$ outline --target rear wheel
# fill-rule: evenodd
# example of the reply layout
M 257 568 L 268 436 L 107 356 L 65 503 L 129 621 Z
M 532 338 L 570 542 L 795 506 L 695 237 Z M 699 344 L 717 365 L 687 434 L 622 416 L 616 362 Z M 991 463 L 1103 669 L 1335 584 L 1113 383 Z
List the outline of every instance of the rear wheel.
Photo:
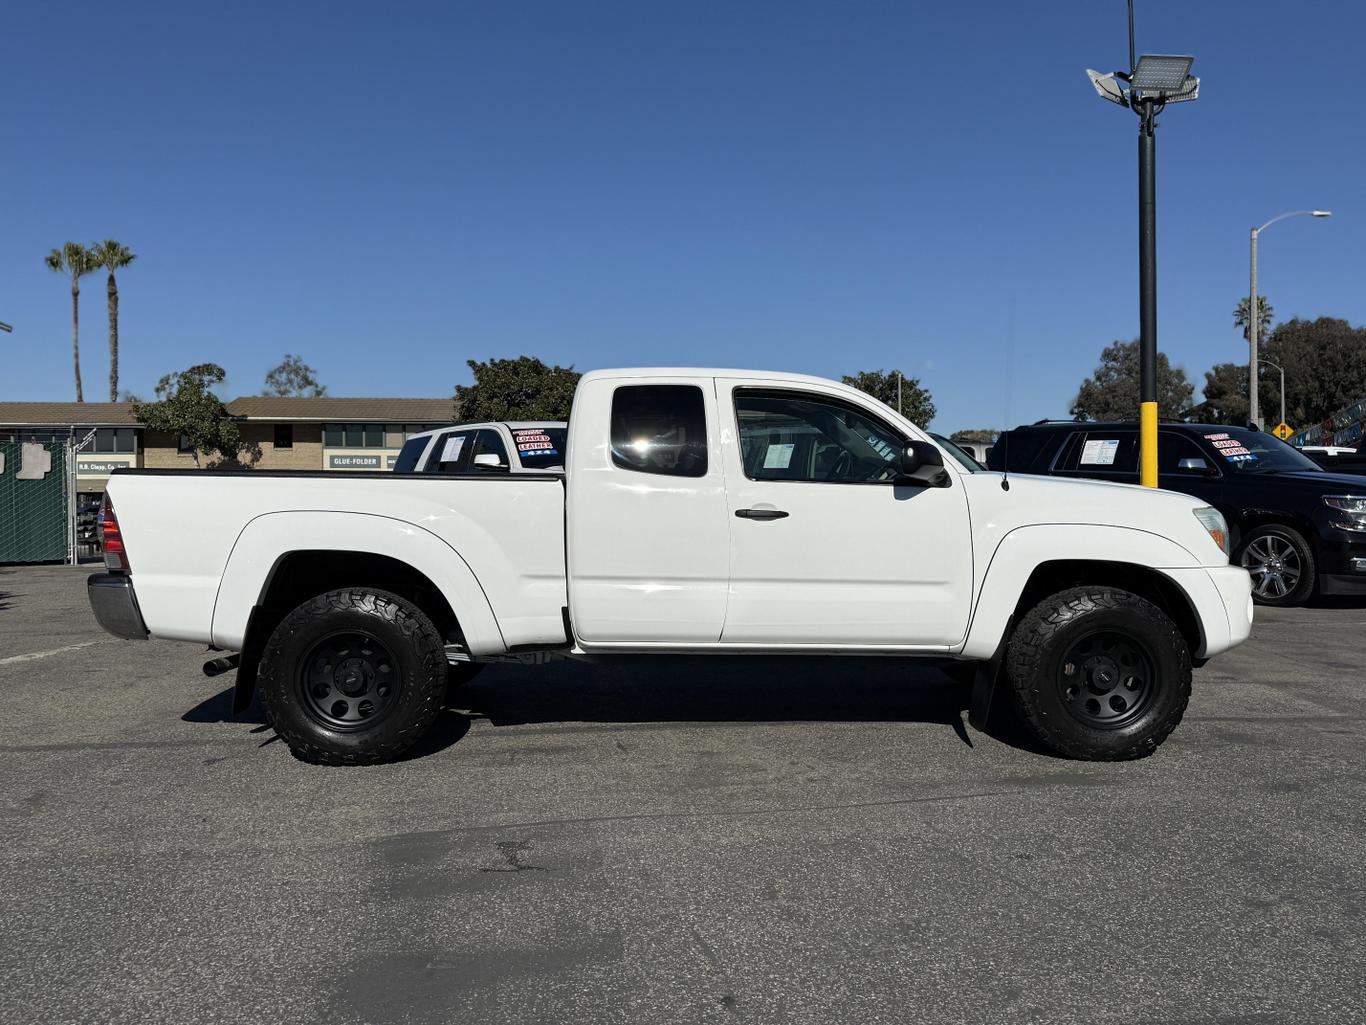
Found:
M 1303 604 L 1313 593 L 1315 582 L 1315 561 L 1311 547 L 1299 532 L 1289 527 L 1274 524 L 1252 529 L 1244 539 L 1239 552 L 1238 562 L 1252 575 L 1253 597 L 1258 603 L 1270 606 L 1288 606 Z
M 1190 697 L 1191 665 L 1187 644 L 1172 620 L 1153 604 L 1127 591 L 1094 586 L 1074 588 L 1048 597 L 1025 616 L 1011 638 L 1008 654 L 1010 675 L 1022 719 L 1045 745 L 1062 755 L 1089 760 L 1126 760 L 1150 755 L 1180 722 Z
M 332 591 L 309 600 L 286 616 L 268 640 L 259 665 L 258 683 L 267 712 L 276 730 L 298 758 L 318 765 L 376 764 L 394 759 L 426 733 L 439 712 L 445 695 L 446 664 L 442 639 L 426 615 L 406 599 L 385 591 L 353 588 Z

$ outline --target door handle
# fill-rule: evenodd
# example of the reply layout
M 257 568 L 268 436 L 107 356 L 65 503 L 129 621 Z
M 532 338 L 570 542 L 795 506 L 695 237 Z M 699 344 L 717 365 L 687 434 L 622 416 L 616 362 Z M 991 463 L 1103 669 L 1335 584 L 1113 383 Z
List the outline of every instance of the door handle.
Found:
M 740 518 L 763 521 L 780 519 L 789 516 L 788 512 L 774 509 L 754 508 L 736 510 L 735 515 Z

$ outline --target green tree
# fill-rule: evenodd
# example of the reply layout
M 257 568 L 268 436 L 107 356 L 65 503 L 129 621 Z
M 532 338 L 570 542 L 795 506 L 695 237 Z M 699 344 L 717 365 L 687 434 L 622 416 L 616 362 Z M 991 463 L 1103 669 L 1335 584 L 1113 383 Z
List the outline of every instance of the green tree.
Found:
M 1193 418 L 1199 422 L 1235 426 L 1246 426 L 1249 421 L 1248 380 L 1248 364 L 1222 363 L 1205 372 L 1204 401 L 1193 410 Z
M 129 248 L 114 240 L 108 239 L 90 247 L 89 252 L 96 266 L 107 269 L 107 306 L 108 310 L 110 366 L 109 375 L 109 402 L 118 402 L 118 353 L 119 345 L 118 322 L 119 299 L 115 272 L 127 266 L 137 258 Z
M 1274 309 L 1265 295 L 1258 295 L 1259 326 L 1258 331 L 1259 339 L 1265 339 L 1269 333 L 1274 314 Z M 1250 341 L 1249 297 L 1244 296 L 1239 302 L 1233 316 L 1235 326 L 1241 329 L 1245 340 Z
M 468 359 L 467 363 L 474 375 L 474 385 L 457 385 L 455 389 L 456 418 L 463 421 L 536 420 L 567 420 L 575 390 L 581 374 L 572 368 L 546 364 L 534 357 L 523 356 L 516 359 L 493 359 L 483 362 Z
M 98 266 L 91 252 L 78 243 L 68 241 L 60 249 L 54 248 L 44 259 L 44 263 L 50 270 L 68 276 L 71 281 L 73 324 L 73 357 L 76 397 L 76 402 L 84 402 L 79 360 L 79 278 L 94 271 Z
M 900 413 L 918 426 L 925 427 L 933 420 L 937 411 L 929 391 L 922 386 L 918 378 L 910 377 L 894 369 L 889 371 L 864 371 L 842 377 L 843 382 L 881 401 L 893 409 L 897 409 L 898 379 L 900 375 L 901 404 Z
M 1321 422 L 1335 411 L 1366 397 L 1366 327 L 1354 327 L 1344 319 L 1321 317 L 1311 321 L 1296 318 L 1280 323 L 1267 339 L 1262 354 L 1284 368 L 1286 387 L 1286 417 L 1292 427 L 1299 428 Z M 1263 412 L 1273 417 L 1279 414 L 1280 373 L 1264 365 L 1260 383 L 1259 398 Z
M 956 443 L 963 442 L 977 444 L 992 444 L 1001 432 L 995 429 L 967 429 L 956 431 L 951 435 L 950 440 Z
M 200 453 L 220 456 L 219 463 L 237 463 L 245 447 L 238 428 L 220 399 L 210 389 L 225 379 L 225 370 L 216 364 L 205 363 L 162 377 L 155 389 L 157 402 L 132 401 L 133 417 L 148 428 L 184 440 L 192 450 L 196 466 L 200 466 Z
M 1100 362 L 1092 375 L 1083 381 L 1069 412 L 1079 420 L 1113 420 L 1138 419 L 1140 403 L 1139 359 L 1139 340 L 1127 342 L 1116 341 L 1102 351 Z M 1157 362 L 1157 398 L 1160 415 L 1169 418 L 1180 418 L 1192 405 L 1193 388 L 1181 367 L 1172 368 L 1165 354 L 1159 352 Z
M 302 361 L 301 355 L 287 354 L 281 363 L 267 373 L 265 380 L 265 390 L 263 394 L 273 396 L 294 396 L 317 397 L 326 396 L 327 388 L 320 384 L 312 367 Z

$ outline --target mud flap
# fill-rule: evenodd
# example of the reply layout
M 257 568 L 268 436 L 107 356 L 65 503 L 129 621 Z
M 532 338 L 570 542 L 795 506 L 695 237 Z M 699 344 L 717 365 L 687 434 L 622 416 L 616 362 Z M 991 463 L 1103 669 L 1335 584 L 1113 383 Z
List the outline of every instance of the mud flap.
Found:
M 1001 674 L 1013 627 L 1013 616 L 1006 623 L 1001 642 L 991 658 L 977 666 L 972 685 L 969 708 L 969 722 L 976 730 L 986 733 L 994 696 Z

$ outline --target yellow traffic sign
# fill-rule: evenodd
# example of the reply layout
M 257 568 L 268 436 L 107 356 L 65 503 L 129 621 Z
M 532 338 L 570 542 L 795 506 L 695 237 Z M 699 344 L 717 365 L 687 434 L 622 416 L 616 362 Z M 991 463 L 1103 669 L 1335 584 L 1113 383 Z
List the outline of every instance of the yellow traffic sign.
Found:
M 1285 422 L 1281 422 L 1278 426 L 1274 428 L 1273 432 L 1277 437 L 1283 441 L 1289 438 L 1294 432 Z

